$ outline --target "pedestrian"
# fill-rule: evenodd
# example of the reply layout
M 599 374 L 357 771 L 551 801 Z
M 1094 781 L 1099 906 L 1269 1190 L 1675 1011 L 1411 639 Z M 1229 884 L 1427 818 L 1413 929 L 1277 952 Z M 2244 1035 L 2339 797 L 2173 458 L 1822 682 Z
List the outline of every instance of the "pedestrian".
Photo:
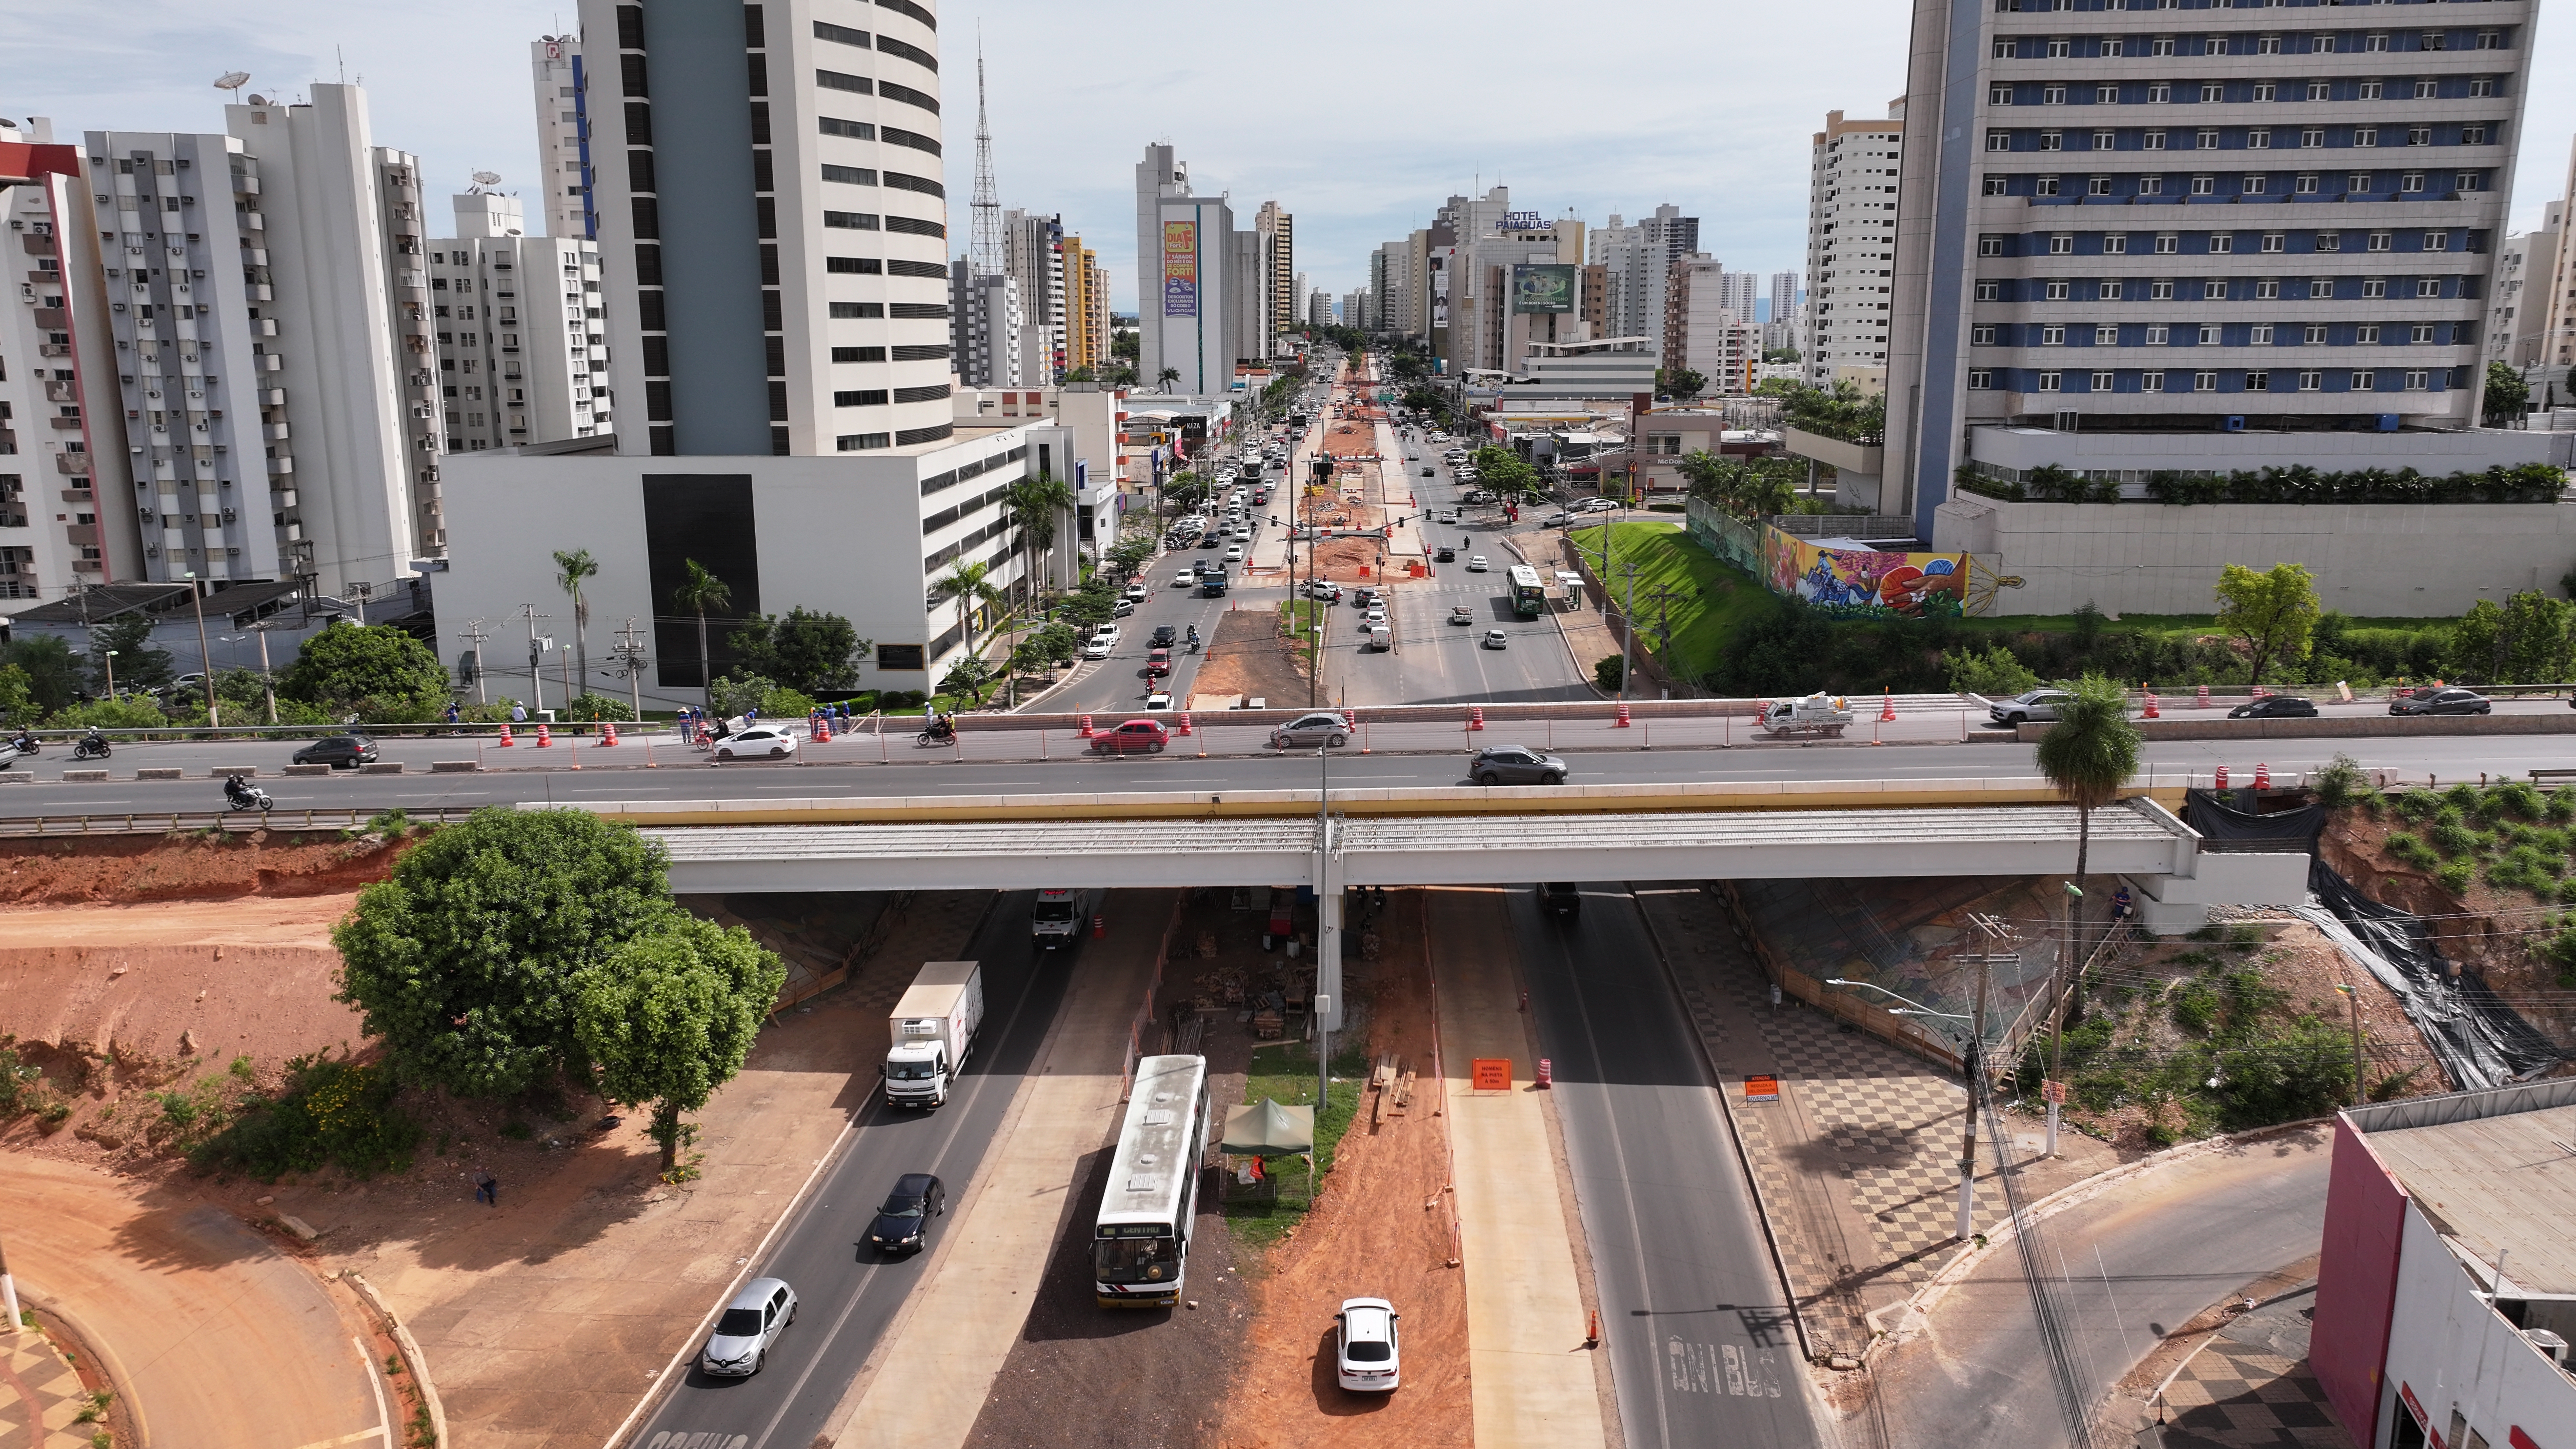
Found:
M 497 1179 L 486 1170 L 478 1169 L 475 1174 L 476 1200 L 497 1208 Z
M 528 717 L 524 704 L 513 703 L 511 718 L 514 723 L 524 724 Z

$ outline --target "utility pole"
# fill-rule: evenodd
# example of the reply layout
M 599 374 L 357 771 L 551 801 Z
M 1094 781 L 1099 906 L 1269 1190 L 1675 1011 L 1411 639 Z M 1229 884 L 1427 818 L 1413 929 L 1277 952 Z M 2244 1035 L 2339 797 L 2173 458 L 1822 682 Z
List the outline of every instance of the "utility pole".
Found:
M 630 682 L 631 705 L 636 722 L 641 725 L 640 692 L 640 676 L 645 663 L 644 656 L 643 632 L 638 626 L 636 616 L 628 616 L 623 627 L 618 631 L 619 641 L 614 650 L 624 659 L 624 668 Z
M 204 625 L 202 606 L 202 592 L 199 588 L 196 574 L 192 571 L 180 574 L 190 588 L 197 630 L 200 639 L 202 679 L 208 710 L 210 728 L 220 728 L 219 706 L 211 660 L 211 653 Z
M 2352 1095 L 2352 1105 L 2358 1108 L 2366 1103 L 2367 1093 L 2365 1074 L 2364 1037 L 2358 1006 L 2358 994 L 2351 985 L 2339 983 L 2333 988 L 2347 999 L 2352 1032 L 2354 1081 Z
M 259 642 L 267 723 L 273 727 L 278 724 L 272 669 L 267 635 L 271 626 L 270 621 L 262 620 L 250 626 L 257 635 Z
M 1963 1242 L 1970 1240 L 1973 1231 L 1974 1183 L 1976 1151 L 1976 1127 L 1980 1104 L 1988 1087 L 1984 1047 L 1988 992 L 1992 967 L 1997 964 L 2019 965 L 2018 953 L 1997 953 L 1991 948 L 2008 943 L 2012 928 L 1995 916 L 1971 913 L 1970 920 L 1985 937 L 1989 949 L 1975 957 L 1979 972 L 1974 1011 L 1967 1040 L 1966 1071 L 1969 1099 L 1966 1113 L 1957 1208 L 1956 1237 Z
M 532 716 L 542 714 L 542 683 L 541 668 L 543 651 L 550 646 L 550 641 L 541 641 L 536 631 L 537 620 L 549 617 L 536 613 L 532 604 L 522 604 L 522 613 L 528 628 L 528 671 L 530 675 L 532 696 L 530 706 Z
M 476 618 L 469 621 L 469 626 L 460 635 L 474 645 L 474 683 L 479 707 L 488 704 L 485 679 L 488 663 L 482 646 L 487 636 L 482 618 Z

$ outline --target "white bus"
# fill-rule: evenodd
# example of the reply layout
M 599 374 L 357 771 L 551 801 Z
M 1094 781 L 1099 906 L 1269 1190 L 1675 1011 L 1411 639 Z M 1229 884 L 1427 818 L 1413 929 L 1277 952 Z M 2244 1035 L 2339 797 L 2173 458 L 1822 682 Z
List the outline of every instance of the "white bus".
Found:
M 1092 1253 L 1096 1302 L 1102 1306 L 1175 1307 L 1181 1296 L 1209 1120 L 1206 1058 L 1200 1056 L 1164 1055 L 1141 1058 L 1096 1223 Z

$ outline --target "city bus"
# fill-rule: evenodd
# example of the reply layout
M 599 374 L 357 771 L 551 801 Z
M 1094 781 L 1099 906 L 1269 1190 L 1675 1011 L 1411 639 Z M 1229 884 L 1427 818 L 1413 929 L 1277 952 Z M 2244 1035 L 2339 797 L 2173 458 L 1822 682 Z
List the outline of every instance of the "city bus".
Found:
M 1537 617 L 1545 611 L 1545 594 L 1540 575 L 1534 567 L 1524 564 L 1513 566 L 1508 570 L 1510 598 L 1515 613 L 1522 617 Z
M 1095 1226 L 1092 1252 L 1096 1302 L 1101 1306 L 1176 1307 L 1182 1293 L 1210 1112 L 1206 1058 L 1190 1054 L 1141 1057 Z

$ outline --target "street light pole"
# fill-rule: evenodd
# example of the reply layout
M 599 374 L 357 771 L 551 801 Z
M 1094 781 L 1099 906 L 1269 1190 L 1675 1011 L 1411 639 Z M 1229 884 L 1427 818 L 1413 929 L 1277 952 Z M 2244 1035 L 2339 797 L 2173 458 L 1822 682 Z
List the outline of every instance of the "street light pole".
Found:
M 211 653 L 205 629 L 202 608 L 202 592 L 198 587 L 196 573 L 189 571 L 180 575 L 190 586 L 197 631 L 200 639 L 202 680 L 207 702 L 210 728 L 220 728 L 219 707 L 211 661 Z
M 2339 983 L 2333 988 L 2347 999 L 2352 1030 L 2354 1082 L 2352 1097 L 2354 1107 L 2364 1105 L 2367 1099 L 2364 1065 L 2364 1038 L 2358 1005 L 2358 994 L 2352 986 Z
M 107 696 L 111 702 L 117 698 L 113 672 L 113 660 L 120 651 L 108 649 L 102 653 L 103 665 L 105 671 Z

